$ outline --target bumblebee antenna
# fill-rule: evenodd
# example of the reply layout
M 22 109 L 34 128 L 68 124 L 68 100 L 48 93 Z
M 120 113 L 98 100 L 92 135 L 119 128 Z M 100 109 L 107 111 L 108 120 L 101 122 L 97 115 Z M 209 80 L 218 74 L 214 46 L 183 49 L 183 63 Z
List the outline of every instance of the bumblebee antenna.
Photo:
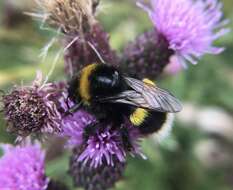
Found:
M 103 64 L 107 64 L 106 63 L 98 51 L 91 42 L 87 41 L 89 42 L 87 42 L 88 44 L 94 51 L 100 60 Z

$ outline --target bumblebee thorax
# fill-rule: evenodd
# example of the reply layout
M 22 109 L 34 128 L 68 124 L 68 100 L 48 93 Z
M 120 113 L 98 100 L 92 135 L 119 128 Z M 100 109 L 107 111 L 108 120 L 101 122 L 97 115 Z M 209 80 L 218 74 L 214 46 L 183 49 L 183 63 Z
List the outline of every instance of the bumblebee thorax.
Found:
M 108 65 L 102 64 L 98 64 L 94 63 L 96 64 L 91 64 L 82 69 L 79 79 L 79 94 L 83 102 L 89 104 L 94 101 L 98 103 L 98 98 L 108 97 L 109 96 L 113 96 L 121 92 L 126 89 L 126 85 L 124 79 L 118 70 L 114 67 Z

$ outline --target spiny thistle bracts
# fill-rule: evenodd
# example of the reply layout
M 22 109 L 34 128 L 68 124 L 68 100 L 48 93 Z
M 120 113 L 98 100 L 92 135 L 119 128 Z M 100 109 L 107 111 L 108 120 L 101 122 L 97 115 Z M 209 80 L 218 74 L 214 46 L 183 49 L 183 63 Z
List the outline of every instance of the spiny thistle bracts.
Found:
M 119 159 L 114 159 L 114 166 L 109 165 L 105 162 L 101 165 L 96 168 L 90 167 L 90 163 L 85 163 L 78 161 L 79 157 L 80 157 L 79 152 L 79 150 L 74 150 L 73 154 L 70 160 L 70 167 L 69 172 L 73 179 L 74 183 L 76 187 L 82 187 L 86 190 L 106 190 L 113 187 L 116 183 L 117 182 L 123 178 L 123 174 L 125 169 L 125 162 L 121 162 L 117 160 Z
M 162 72 L 164 68 L 169 62 L 170 56 L 175 53 L 167 47 L 169 47 L 169 43 L 168 42 L 163 36 L 158 34 L 156 30 L 152 30 L 148 32 L 146 32 L 135 39 L 135 41 L 128 44 L 124 50 L 123 56 L 121 58 L 121 62 L 122 64 L 120 65 L 124 71 L 130 75 L 130 76 L 138 78 L 149 78 L 154 79 L 158 77 Z
M 104 62 L 107 64 L 111 64 L 117 66 L 118 66 L 118 60 L 115 51 L 112 50 L 109 43 L 109 37 L 108 33 L 105 32 L 102 26 L 98 23 L 91 28 L 90 32 L 86 32 L 83 36 L 83 38 L 80 38 L 74 41 L 73 42 L 74 38 L 72 36 L 68 36 L 64 38 L 64 46 L 66 47 L 71 43 L 69 47 L 65 52 L 64 58 L 65 60 L 65 70 L 66 74 L 70 77 L 74 76 L 74 74 L 80 71 L 84 67 L 92 63 L 99 62 Z

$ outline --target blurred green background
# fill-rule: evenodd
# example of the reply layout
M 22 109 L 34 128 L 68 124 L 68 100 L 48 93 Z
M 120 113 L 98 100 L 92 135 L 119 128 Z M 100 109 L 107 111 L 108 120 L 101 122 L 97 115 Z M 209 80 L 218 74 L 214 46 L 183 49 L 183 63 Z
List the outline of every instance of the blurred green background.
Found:
M 233 37 L 231 33 L 216 42 L 217 45 L 226 46 L 226 51 L 220 55 L 214 56 L 210 55 L 205 56 L 197 66 L 190 65 L 188 69 L 173 76 L 165 76 L 159 81 L 160 85 L 170 90 L 184 102 L 184 111 L 178 115 L 171 136 L 161 143 L 157 143 L 153 137 L 142 142 L 144 152 L 148 159 L 144 160 L 137 158 L 129 158 L 127 169 L 124 180 L 118 183 L 116 187 L 117 190 L 219 190 L 233 190 L 233 125 L 232 121 L 233 107 Z M 1 13 L 0 38 L 0 89 L 9 90 L 15 84 L 26 83 L 34 78 L 36 69 L 41 69 L 45 75 L 49 72 L 54 59 L 61 45 L 57 44 L 49 51 L 47 58 L 43 60 L 39 55 L 43 46 L 53 37 L 53 32 L 39 29 L 40 23 L 28 17 L 22 16 L 22 11 L 34 11 L 33 5 L 29 4 L 27 0 L 18 0 L 9 7 L 4 6 L 4 1 L 0 0 Z M 151 28 L 152 26 L 146 14 L 135 6 L 135 1 L 125 0 L 107 0 L 102 3 L 102 10 L 99 17 L 105 28 L 111 35 L 110 41 L 113 47 L 120 51 L 126 43 L 132 40 L 139 34 Z M 69 152 L 62 154 L 55 154 L 48 159 L 47 168 L 47 174 L 54 179 L 60 179 L 72 187 L 72 180 L 67 176 Z M 230 19 L 229 27 L 233 28 L 233 0 L 223 0 L 225 17 Z M 62 56 L 52 76 L 52 80 L 60 80 L 65 78 L 63 71 L 63 62 Z M 5 123 L 1 118 L 0 129 L 0 142 L 13 142 L 14 138 L 5 132 Z M 54 148 L 56 143 L 52 143 L 49 148 Z

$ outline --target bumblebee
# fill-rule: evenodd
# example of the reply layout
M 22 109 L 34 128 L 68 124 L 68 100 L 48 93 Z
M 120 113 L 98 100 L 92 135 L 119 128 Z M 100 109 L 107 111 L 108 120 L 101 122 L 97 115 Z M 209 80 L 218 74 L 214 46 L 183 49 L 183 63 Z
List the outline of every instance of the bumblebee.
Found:
M 153 82 L 148 79 L 140 80 L 125 76 L 117 69 L 115 67 L 104 64 L 99 64 L 95 63 L 84 67 L 78 75 L 71 80 L 68 91 L 69 98 L 75 102 L 75 106 L 70 109 L 71 114 L 81 107 L 85 109 L 96 116 L 98 123 L 86 127 L 86 137 L 99 126 L 105 122 L 112 122 L 114 127 L 121 127 L 123 142 L 127 143 L 125 146 L 130 149 L 130 140 L 126 129 L 122 127 L 126 117 L 130 121 L 133 126 L 137 127 L 142 134 L 147 135 L 152 133 L 161 131 L 167 124 L 169 116 L 169 113 L 173 113 L 181 111 L 182 107 L 178 100 L 169 92 L 158 87 Z

